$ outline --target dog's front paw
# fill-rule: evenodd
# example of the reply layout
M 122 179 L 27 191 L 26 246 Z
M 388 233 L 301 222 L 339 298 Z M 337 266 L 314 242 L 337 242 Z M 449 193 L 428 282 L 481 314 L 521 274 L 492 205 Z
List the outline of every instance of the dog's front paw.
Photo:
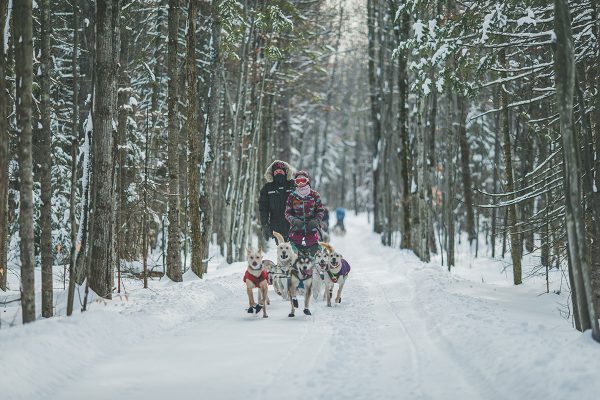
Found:
M 336 303 L 341 303 L 341 298 L 337 298 L 336 301 Z
M 256 306 L 254 308 L 255 312 L 257 313 L 264 307 L 260 304 L 256 304 Z
M 289 315 L 288 313 L 288 317 L 295 317 L 295 314 L 294 313 L 290 313 Z
M 253 314 L 254 312 L 254 307 L 249 307 L 247 311 L 249 314 Z
M 263 314 L 263 318 L 268 318 L 268 315 L 265 314 L 264 316 Z
M 310 310 L 307 308 L 303 310 L 304 314 L 307 315 L 312 315 Z
M 294 308 L 298 308 L 298 301 L 295 297 L 293 300 L 292 298 L 292 301 Z

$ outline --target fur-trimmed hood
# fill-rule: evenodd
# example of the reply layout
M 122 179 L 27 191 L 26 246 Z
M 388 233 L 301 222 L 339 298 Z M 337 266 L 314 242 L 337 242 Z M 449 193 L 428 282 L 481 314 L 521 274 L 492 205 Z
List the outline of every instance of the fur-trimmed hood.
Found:
M 265 172 L 264 177 L 267 182 L 273 182 L 273 177 L 272 168 L 275 163 L 280 163 L 284 164 L 286 173 L 286 180 L 289 180 L 288 181 L 293 179 L 293 175 L 295 171 L 287 162 L 279 160 L 275 160 L 268 166 Z

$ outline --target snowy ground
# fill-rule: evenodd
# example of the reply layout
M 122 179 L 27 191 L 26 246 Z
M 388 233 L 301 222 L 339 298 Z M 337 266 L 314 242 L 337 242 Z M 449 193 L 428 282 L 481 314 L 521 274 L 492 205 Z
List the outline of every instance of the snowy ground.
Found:
M 460 258 L 463 265 L 450 272 L 434 262 L 425 266 L 413 254 L 381 246 L 377 236 L 371 233 L 365 217 L 348 217 L 348 236 L 341 238 L 334 237 L 332 243 L 348 260 L 353 267 L 341 304 L 328 309 L 321 301 L 312 306 L 313 316 L 288 318 L 289 306 L 272 292 L 268 320 L 246 315 L 247 299 L 241 278 L 246 265 L 212 263 L 208 277 L 201 281 L 187 273 L 183 284 L 153 281 L 148 291 L 131 284 L 128 296 L 105 302 L 92 302 L 90 311 L 72 318 L 60 317 L 0 330 L 0 398 L 5 399 L 243 399 L 562 399 L 594 399 L 600 392 L 600 346 L 587 334 L 579 334 L 559 312 L 565 305 L 565 295 L 541 294 L 546 288 L 538 278 L 514 288 L 500 266 L 483 259 Z

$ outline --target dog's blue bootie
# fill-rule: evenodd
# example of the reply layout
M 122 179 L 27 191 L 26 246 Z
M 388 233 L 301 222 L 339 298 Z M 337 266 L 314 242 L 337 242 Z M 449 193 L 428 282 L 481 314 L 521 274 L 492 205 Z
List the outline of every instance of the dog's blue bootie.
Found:
M 254 307 L 249 307 L 247 311 L 247 312 L 251 314 L 254 313 Z
M 298 308 L 298 300 L 294 298 L 293 300 L 292 298 L 292 302 L 294 306 L 294 308 Z
M 255 307 L 254 308 L 254 309 L 256 313 L 260 312 L 260 311 L 263 307 L 262 305 L 257 303 Z
M 292 313 L 288 314 L 288 317 L 294 317 L 296 316 Z
M 303 311 L 305 315 L 312 315 L 310 310 L 308 309 L 304 309 Z

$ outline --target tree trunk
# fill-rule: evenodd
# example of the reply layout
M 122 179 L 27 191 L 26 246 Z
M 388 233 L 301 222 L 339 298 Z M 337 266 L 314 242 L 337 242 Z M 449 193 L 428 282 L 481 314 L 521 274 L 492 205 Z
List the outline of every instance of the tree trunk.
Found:
M 455 171 L 454 167 L 455 149 L 455 133 L 454 122 L 456 111 L 456 96 L 451 94 L 449 99 L 451 99 L 447 118 L 447 125 L 448 137 L 446 159 L 446 164 L 444 168 L 446 185 L 446 193 L 444 198 L 446 229 L 446 243 L 448 271 L 455 265 L 455 246 L 454 203 L 454 178 Z
M 510 201 L 514 199 L 514 192 L 515 188 L 512 159 L 509 119 L 508 100 L 508 95 L 507 90 L 502 84 L 500 90 L 501 92 L 502 124 L 503 147 L 505 162 L 505 170 L 507 183 L 506 189 L 509 194 L 506 199 Z M 516 206 L 513 204 L 508 206 L 508 229 L 510 230 L 511 246 L 511 254 L 513 266 L 513 280 L 515 285 L 522 284 L 521 257 L 522 252 L 520 239 L 517 226 L 517 215 Z M 502 63 L 506 68 L 506 57 L 504 48 L 500 53 Z M 502 71 L 500 75 L 502 79 L 506 79 L 507 73 Z
M 205 98 L 207 120 L 203 128 L 204 135 L 202 149 L 202 166 L 200 178 L 200 198 L 201 220 L 202 260 L 208 259 L 213 217 L 213 203 L 212 189 L 215 164 L 215 145 L 219 128 L 219 115 L 221 80 L 220 68 L 221 62 L 219 48 L 220 42 L 221 26 L 219 16 L 219 10 L 220 0 L 213 0 L 209 5 L 204 1 L 201 5 L 201 14 L 210 19 L 210 37 L 209 41 L 210 47 L 209 54 L 210 62 L 207 76 L 208 88 Z
M 95 92 L 92 118 L 93 122 L 92 153 L 92 193 L 89 224 L 90 222 L 89 286 L 100 297 L 111 298 L 115 257 L 115 180 L 114 147 L 113 137 L 115 128 L 115 112 L 117 105 L 117 86 L 119 37 L 118 24 L 121 3 L 117 0 L 96 0 L 96 15 Z
M 571 17 L 567 0 L 555 0 L 555 17 L 556 49 L 554 57 L 556 80 L 556 97 L 558 105 L 563 146 L 564 165 L 565 213 L 568 242 L 568 252 L 574 285 L 572 289 L 582 332 L 591 328 L 594 339 L 600 342 L 600 332 L 596 316 L 590 277 L 590 267 L 588 259 L 584 215 L 581 205 L 582 193 L 580 172 L 582 167 L 582 163 L 578 138 L 573 126 L 573 103 L 575 83 L 575 64 L 573 39 L 571 29 Z
M 400 150 L 399 154 L 401 170 L 400 173 L 400 181 L 402 201 L 402 231 L 401 248 L 408 249 L 412 247 L 411 239 L 410 200 L 411 196 L 410 189 L 409 148 L 409 141 L 408 120 L 409 116 L 408 109 L 408 55 L 406 50 L 399 52 L 399 74 L 398 78 L 399 100 L 399 112 Z M 410 16 L 407 12 L 403 12 L 399 40 L 407 40 L 410 30 Z
M 169 81 L 168 86 L 168 159 L 169 185 L 168 218 L 169 222 L 168 231 L 167 276 L 172 280 L 178 282 L 182 281 L 182 272 L 180 248 L 179 209 L 180 202 L 179 189 L 179 143 L 178 120 L 178 95 L 177 34 L 179 22 L 179 0 L 169 0 L 168 23 L 168 57 L 167 64 Z
M 7 89 L 6 74 L 5 24 L 8 11 L 8 0 L 0 0 L 0 217 L 0 290 L 6 291 L 7 278 L 8 274 L 7 262 L 8 244 L 8 197 L 9 177 L 8 173 L 9 147 L 8 119 L 10 99 Z
M 373 137 L 373 145 L 372 149 L 373 155 L 373 186 L 372 186 L 374 226 L 374 232 L 381 233 L 383 228 L 379 207 L 380 191 L 379 163 L 381 139 L 381 95 L 378 82 L 381 80 L 381 73 L 377 72 L 375 64 L 376 43 L 375 24 L 377 11 L 375 4 L 376 0 L 368 0 L 367 4 L 368 12 L 368 70 L 370 93 L 371 121 Z
M 530 183 L 530 178 L 527 176 L 532 169 L 534 161 L 533 144 L 533 127 L 528 123 L 526 129 L 522 132 L 521 143 L 521 149 L 522 153 L 521 162 L 521 171 L 522 187 L 528 187 Z M 534 198 L 523 201 L 521 221 L 529 221 L 533 215 L 534 211 Z M 524 242 L 525 248 L 530 254 L 534 249 L 534 229 L 526 229 L 522 236 L 521 242 Z M 529 111 L 529 115 L 531 115 L 531 105 Z
M 500 178 L 499 174 L 500 166 L 500 138 L 497 133 L 494 138 L 493 184 L 493 193 L 497 193 L 499 189 L 498 185 Z M 491 225 L 491 255 L 494 259 L 496 255 L 496 241 L 498 229 L 498 208 L 492 208 Z M 498 114 L 494 119 L 496 132 L 500 132 L 500 119 Z M 496 93 L 494 96 L 494 108 L 499 109 L 499 97 Z
M 281 111 L 277 120 L 277 158 L 288 162 L 290 161 L 291 151 L 291 143 L 290 120 L 289 97 L 287 93 L 283 91 L 279 97 L 281 102 L 280 107 Z
M 435 172 L 436 168 L 435 163 L 435 146 L 437 123 L 438 98 L 436 88 L 431 92 L 431 108 L 429 116 L 429 126 L 427 139 L 428 143 L 427 153 L 427 180 L 428 184 L 427 191 L 427 202 L 429 211 L 428 215 L 428 229 L 429 235 L 428 242 L 429 242 L 428 246 L 431 253 L 437 254 L 437 247 L 434 228 L 435 208 L 437 205 L 437 199 L 434 199 L 433 186 L 437 187 L 438 181 L 434 182 Z M 434 207 L 434 200 L 436 204 Z
M 79 44 L 79 7 L 76 3 L 73 8 L 73 37 L 72 66 L 73 84 L 72 88 L 73 92 L 72 104 L 71 127 L 72 132 L 71 143 L 70 200 L 69 214 L 71 246 L 70 249 L 69 274 L 69 284 L 67 306 L 67 315 L 71 315 L 73 302 L 74 290 L 77 247 L 77 229 L 76 206 L 77 182 L 77 162 L 79 131 L 79 75 L 78 66 Z
M 191 269 L 198 277 L 202 277 L 203 272 L 202 253 L 202 244 L 201 235 L 199 194 L 200 176 L 200 131 L 197 119 L 198 110 L 196 89 L 198 84 L 195 53 L 196 51 L 196 34 L 197 0 L 189 0 L 188 5 L 188 16 L 186 40 L 187 45 L 185 65 L 186 72 L 187 94 L 188 105 L 186 126 L 187 130 L 187 138 L 189 159 L 188 163 L 189 191 L 189 212 L 191 228 L 191 243 L 192 247 L 191 262 Z
M 430 262 L 429 239 L 429 216 L 428 191 L 430 191 L 428 176 L 428 167 L 427 169 L 428 158 L 427 151 L 429 147 L 427 138 L 428 134 L 428 130 L 423 124 L 425 108 L 427 103 L 427 99 L 419 99 L 418 104 L 419 109 L 418 113 L 417 132 L 417 153 L 417 174 L 418 196 L 418 216 L 419 222 L 418 227 L 418 241 L 416 247 L 420 259 L 425 262 Z
M 473 206 L 473 196 L 472 181 L 470 165 L 470 149 L 467 136 L 466 121 L 466 115 L 467 99 L 462 95 L 458 95 L 459 118 L 458 140 L 460 149 L 462 182 L 466 217 L 466 228 L 470 245 L 475 238 L 475 224 Z
M 52 67 L 50 48 L 51 23 L 50 0 L 40 1 L 41 17 L 40 25 L 41 29 L 41 69 L 42 73 L 41 82 L 41 102 L 40 106 L 41 120 L 41 129 L 37 131 L 41 136 L 39 140 L 40 148 L 40 161 L 41 201 L 40 221 L 41 229 L 41 269 L 42 297 L 42 317 L 49 317 L 53 316 L 53 269 L 52 236 L 52 178 L 51 174 L 52 162 L 52 148 L 51 144 L 52 138 L 50 125 L 51 121 L 50 83 L 50 74 Z
M 14 36 L 20 39 L 15 42 L 15 53 L 17 105 L 17 125 L 19 137 L 19 177 L 20 181 L 19 216 L 20 251 L 21 269 L 21 299 L 23 323 L 35 321 L 35 295 L 34 276 L 35 262 L 34 251 L 33 208 L 32 145 L 32 65 L 33 51 L 32 28 L 32 0 L 23 0 L 13 3 L 14 11 Z

